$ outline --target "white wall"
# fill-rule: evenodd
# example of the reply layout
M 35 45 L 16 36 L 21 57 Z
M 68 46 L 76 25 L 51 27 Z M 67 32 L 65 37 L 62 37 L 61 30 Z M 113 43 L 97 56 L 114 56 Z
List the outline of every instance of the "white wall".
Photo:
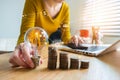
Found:
M 21 22 L 22 11 L 23 9 L 24 0 L 11 0 L 13 1 L 9 0 L 0 0 L 0 38 L 14 38 L 18 37 L 20 24 Z
M 82 28 L 82 14 L 81 14 L 83 10 L 83 7 L 86 5 L 83 5 L 85 1 L 86 0 L 66 0 L 68 3 L 70 7 L 70 11 L 71 17 L 70 15 L 71 19 L 71 30 L 73 31 L 71 31 L 73 35 L 77 33 L 76 32 L 78 33 L 78 30 Z
M 13 49 L 16 43 L 16 40 L 17 40 L 19 34 L 20 24 L 21 24 L 22 9 L 23 10 L 24 2 L 25 0 L 12 0 L 12 1 L 11 0 L 0 0 L 0 50 L 4 50 L 9 48 L 7 48 L 8 45 L 9 45 L 9 47 L 13 47 L 13 48 L 10 48 Z M 3 45 L 6 45 L 6 47 L 5 46 L 3 47 Z M 11 44 L 11 46 L 9 44 Z M 8 45 L 5 44 L 8 44 Z

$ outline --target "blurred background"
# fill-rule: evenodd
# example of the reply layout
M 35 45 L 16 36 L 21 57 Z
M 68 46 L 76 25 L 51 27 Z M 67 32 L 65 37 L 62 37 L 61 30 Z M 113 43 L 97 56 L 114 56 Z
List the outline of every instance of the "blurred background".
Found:
M 91 29 L 92 26 L 100 27 L 100 29 L 103 35 L 104 35 L 103 40 L 104 43 L 110 44 L 120 39 L 120 1 L 118 0 L 66 0 L 70 7 L 71 21 L 70 25 L 71 27 L 71 31 L 72 35 L 77 34 L 79 34 L 79 30 L 87 28 L 87 29 Z M 11 0 L 13 1 L 7 0 L 0 0 L 0 50 L 14 50 L 14 48 L 16 44 L 17 39 L 19 35 L 20 27 L 21 23 L 22 13 L 24 5 L 25 0 Z

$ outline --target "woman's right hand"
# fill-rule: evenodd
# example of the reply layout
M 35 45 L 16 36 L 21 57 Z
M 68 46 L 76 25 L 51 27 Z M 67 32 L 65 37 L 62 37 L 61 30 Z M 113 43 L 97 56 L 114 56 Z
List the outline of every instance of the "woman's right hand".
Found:
M 34 52 L 33 48 L 29 45 L 28 45 L 25 43 L 21 43 L 20 45 L 16 46 L 16 47 L 12 55 L 9 60 L 9 61 L 12 65 L 14 67 L 21 66 L 25 68 L 34 68 L 35 65 L 34 64 L 32 60 L 31 61 L 31 56 L 32 56 Z

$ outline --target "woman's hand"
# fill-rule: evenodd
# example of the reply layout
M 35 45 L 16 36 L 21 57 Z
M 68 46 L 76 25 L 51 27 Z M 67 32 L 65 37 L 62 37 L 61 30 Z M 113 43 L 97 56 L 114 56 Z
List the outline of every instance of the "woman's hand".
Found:
M 70 43 L 72 43 L 76 45 L 77 46 L 80 44 L 86 43 L 86 41 L 79 36 L 75 35 L 73 36 L 72 36 L 69 42 Z
M 9 60 L 9 61 L 12 65 L 14 67 L 21 66 L 25 68 L 34 68 L 35 65 L 34 64 L 32 60 L 31 59 L 32 55 L 33 57 L 34 52 L 33 48 L 29 45 L 26 44 L 26 43 L 22 43 L 16 47 L 10 59 Z

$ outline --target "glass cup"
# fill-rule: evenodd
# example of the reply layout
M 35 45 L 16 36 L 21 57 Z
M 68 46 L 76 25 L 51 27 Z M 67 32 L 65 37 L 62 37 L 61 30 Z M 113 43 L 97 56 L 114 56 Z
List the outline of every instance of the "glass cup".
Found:
M 79 32 L 80 37 L 83 41 L 84 39 L 85 44 L 88 43 L 86 44 L 91 43 L 90 32 L 88 29 L 80 29 Z

